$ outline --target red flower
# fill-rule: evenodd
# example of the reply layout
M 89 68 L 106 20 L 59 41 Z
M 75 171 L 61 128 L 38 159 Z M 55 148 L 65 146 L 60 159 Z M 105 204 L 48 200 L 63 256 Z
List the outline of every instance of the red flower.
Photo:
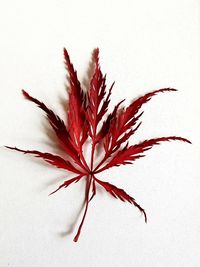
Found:
M 88 208 L 89 203 L 96 194 L 96 185 L 98 184 L 114 197 L 123 201 L 127 201 L 137 207 L 143 213 L 146 223 L 147 219 L 145 211 L 136 201 L 123 190 L 109 183 L 97 179 L 97 174 L 115 166 L 131 164 L 137 159 L 144 156 L 144 152 L 159 144 L 164 141 L 178 140 L 190 143 L 190 141 L 184 138 L 173 136 L 150 139 L 131 146 L 128 144 L 128 140 L 136 131 L 142 122 L 138 122 L 143 112 L 140 111 L 143 105 L 149 101 L 152 97 L 161 92 L 165 92 L 176 91 L 176 89 L 168 88 L 159 89 L 146 94 L 136 99 L 127 107 L 122 106 L 123 100 L 116 105 L 111 113 L 106 116 L 114 83 L 111 86 L 107 93 L 106 86 L 106 75 L 102 74 L 99 63 L 99 50 L 97 47 L 93 52 L 94 73 L 90 83 L 90 86 L 87 92 L 83 91 L 66 49 L 64 49 L 64 55 L 69 77 L 70 88 L 69 95 L 69 103 L 67 113 L 67 126 L 62 119 L 51 110 L 43 103 L 31 96 L 23 90 L 22 91 L 25 98 L 33 102 L 46 113 L 47 118 L 57 137 L 60 146 L 67 154 L 69 161 L 59 156 L 34 150 L 24 150 L 13 147 L 7 147 L 7 148 L 42 158 L 50 164 L 76 174 L 74 178 L 67 180 L 51 193 L 52 194 L 63 188 L 68 187 L 71 183 L 75 183 L 84 177 L 87 179 L 85 205 L 85 211 L 76 235 L 74 241 L 78 241 Z M 91 162 L 86 162 L 83 152 L 83 147 L 88 139 L 91 141 Z M 99 163 L 95 157 L 96 147 L 101 146 L 104 150 L 104 155 Z

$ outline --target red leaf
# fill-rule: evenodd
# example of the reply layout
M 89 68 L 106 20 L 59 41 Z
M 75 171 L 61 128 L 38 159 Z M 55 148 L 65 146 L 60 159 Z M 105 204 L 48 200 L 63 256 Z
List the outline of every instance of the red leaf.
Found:
M 87 122 L 85 118 L 85 99 L 86 97 L 82 89 L 79 81 L 77 77 L 77 73 L 74 69 L 73 64 L 71 63 L 69 55 L 66 49 L 64 47 L 64 54 L 66 66 L 69 74 L 70 89 L 69 94 L 69 99 L 68 120 L 68 128 L 71 139 L 76 147 L 78 152 L 81 148 L 81 146 L 85 141 L 87 137 L 87 133 L 88 129 Z
M 145 218 L 145 223 L 147 220 L 145 210 L 130 196 L 122 189 L 118 188 L 110 183 L 102 181 L 93 176 L 111 167 L 133 163 L 137 159 L 144 156 L 144 152 L 159 144 L 164 141 L 178 140 L 190 143 L 190 141 L 184 138 L 174 136 L 149 139 L 134 145 L 128 146 L 128 140 L 137 130 L 141 123 L 139 120 L 143 113 L 141 110 L 142 106 L 149 101 L 152 97 L 161 92 L 176 91 L 175 89 L 169 88 L 165 88 L 153 91 L 142 96 L 133 101 L 127 108 L 121 106 L 123 100 L 116 105 L 111 113 L 107 114 L 114 82 L 108 90 L 106 84 L 106 75 L 102 74 L 99 62 L 99 50 L 97 47 L 93 54 L 94 72 L 87 92 L 84 92 L 78 79 L 77 73 L 72 64 L 68 52 L 64 48 L 64 55 L 66 67 L 68 71 L 69 88 L 68 93 L 69 95 L 68 106 L 66 102 L 67 123 L 66 126 L 63 120 L 44 104 L 23 90 L 22 91 L 25 98 L 35 103 L 44 111 L 51 126 L 55 132 L 62 147 L 70 159 L 68 160 L 54 154 L 40 152 L 36 150 L 22 150 L 15 147 L 7 147 L 7 148 L 35 156 L 41 158 L 53 166 L 75 173 L 79 175 L 64 182 L 55 190 L 51 194 L 55 193 L 62 188 L 66 188 L 71 184 L 77 182 L 86 176 L 85 207 L 82 219 L 73 241 L 78 241 L 86 216 L 90 202 L 96 194 L 96 183 L 103 187 L 106 191 L 114 197 L 132 204 L 136 206 L 143 214 Z M 98 143 L 98 148 L 104 148 L 104 155 L 96 167 L 94 167 L 97 148 Z M 91 160 L 87 163 L 84 153 L 84 145 L 89 143 L 85 141 L 91 141 L 90 154 Z M 127 143 L 123 149 L 122 146 L 125 143 Z
M 138 115 L 137 115 L 139 111 L 143 104 L 147 103 L 152 97 L 161 92 L 176 91 L 176 89 L 170 88 L 163 88 L 146 94 L 140 97 L 135 100 L 125 109 L 126 108 L 122 109 L 121 110 L 115 118 L 115 119 L 108 133 L 107 140 L 108 145 L 106 146 L 110 148 L 105 152 L 108 154 L 112 154 L 116 149 L 113 152 L 113 149 L 117 147 L 117 150 L 123 142 L 127 141 L 126 134 L 126 132 L 136 125 L 137 122 L 143 113 L 143 112 Z M 129 131 L 129 137 L 133 134 L 137 128 L 133 131 Z M 125 135 L 121 139 L 119 138 L 123 135 Z
M 105 99 L 106 91 L 106 76 L 103 76 L 103 75 L 100 68 L 99 61 L 99 48 L 95 49 L 93 54 L 93 58 L 95 65 L 95 69 L 94 74 L 91 81 L 88 96 L 88 103 L 87 116 L 90 127 L 90 135 L 94 142 L 97 143 L 96 137 L 97 133 L 97 127 L 102 118 L 105 114 L 107 112 L 108 106 L 110 102 L 110 97 L 111 93 L 114 83 L 112 84 L 111 88 L 110 88 L 106 98 Z
M 62 147 L 67 153 L 70 156 L 77 162 L 79 161 L 79 158 L 77 157 L 77 153 L 70 141 L 69 138 L 69 134 L 66 128 L 64 121 L 50 109 L 43 103 L 29 95 L 25 90 L 22 90 L 22 92 L 25 98 L 32 102 L 33 102 L 38 105 L 39 108 L 43 110 L 46 114 L 49 122 L 52 127 L 54 130 L 59 140 L 61 141 Z
M 67 188 L 70 184 L 74 182 L 78 182 L 83 176 L 84 175 L 81 175 L 77 176 L 71 179 L 66 181 L 55 190 L 48 195 L 51 195 L 55 193 L 59 190 L 64 187 Z
M 114 107 L 113 112 L 108 115 L 106 119 L 103 123 L 101 128 L 98 133 L 96 137 L 96 143 L 100 142 L 108 133 L 112 123 L 115 119 L 118 109 L 122 102 L 124 102 L 124 100 L 121 101 Z
M 95 181 L 101 185 L 106 191 L 110 193 L 113 197 L 118 198 L 122 201 L 127 201 L 132 204 L 136 206 L 143 214 L 145 218 L 145 222 L 147 222 L 147 217 L 144 209 L 140 207 L 140 205 L 136 203 L 135 199 L 127 194 L 123 189 L 118 188 L 112 184 L 108 183 L 109 182 L 104 182 L 95 178 Z
M 67 170 L 71 172 L 78 173 L 78 174 L 82 173 L 82 172 L 76 169 L 70 162 L 65 160 L 59 156 L 48 153 L 45 153 L 33 150 L 25 150 L 19 149 L 15 147 L 12 147 L 6 146 L 6 148 L 14 150 L 21 152 L 23 152 L 25 154 L 30 154 L 35 156 L 36 157 L 42 158 L 47 162 L 52 165 L 53 165 L 58 168 L 61 168 Z
M 159 142 L 175 140 L 183 141 L 188 143 L 192 143 L 190 141 L 181 137 L 171 136 L 169 137 L 164 137 L 146 140 L 138 144 L 128 147 L 128 143 L 122 150 L 119 150 L 113 158 L 102 168 L 98 170 L 97 168 L 96 173 L 102 172 L 102 171 L 112 167 L 115 166 L 123 165 L 128 164 L 132 164 L 133 162 L 134 161 L 139 158 L 144 157 L 143 153 L 147 150 L 151 149 L 154 145 L 158 145 L 161 143 Z

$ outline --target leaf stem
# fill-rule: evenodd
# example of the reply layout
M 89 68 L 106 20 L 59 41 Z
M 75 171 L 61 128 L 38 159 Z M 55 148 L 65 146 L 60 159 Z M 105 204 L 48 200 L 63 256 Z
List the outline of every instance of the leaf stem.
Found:
M 81 164 L 84 168 L 84 170 L 86 170 L 88 172 L 90 170 L 88 165 L 83 155 L 82 148 L 81 146 L 80 153 L 80 159 L 82 160 Z
M 85 205 L 85 209 L 83 217 L 78 229 L 77 233 L 73 240 L 75 242 L 77 242 L 79 238 L 81 231 L 82 227 L 84 223 L 85 218 L 87 213 L 89 202 L 89 197 L 90 189 L 92 178 L 92 176 L 89 176 L 87 177 L 89 181 L 88 182 L 86 196 Z
M 84 164 L 79 160 L 75 160 L 75 163 L 83 170 L 84 170 L 87 174 L 88 170 Z M 80 159 L 82 157 L 80 154 Z
M 107 165 L 105 165 L 105 166 L 101 168 L 96 170 L 94 173 L 96 174 L 101 172 L 107 169 Z
M 95 127 L 93 129 L 92 144 L 91 159 L 91 173 L 93 170 L 94 161 L 94 157 L 96 142 L 95 144 L 96 136 L 97 127 L 96 122 L 96 113 L 95 116 Z
M 91 172 L 93 170 L 94 160 L 95 144 L 93 141 L 92 145 L 91 158 Z
M 101 165 L 105 162 L 108 157 L 108 154 L 105 154 L 104 157 L 99 164 L 95 167 L 94 171 L 95 173 L 100 172 L 98 170 Z

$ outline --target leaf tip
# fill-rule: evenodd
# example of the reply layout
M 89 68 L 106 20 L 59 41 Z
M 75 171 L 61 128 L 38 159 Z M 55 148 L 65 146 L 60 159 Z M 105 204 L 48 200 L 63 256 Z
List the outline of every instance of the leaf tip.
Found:
M 73 241 L 76 242 L 78 241 L 80 234 L 79 230 L 78 232 L 74 238 Z
M 144 220 L 145 218 L 145 222 L 147 225 L 147 216 L 145 210 L 143 210 Z
M 99 58 L 99 48 L 98 47 L 93 50 L 93 54 L 92 55 L 95 63 L 98 64 Z
M 26 99 L 28 99 L 30 98 L 30 96 L 24 89 L 21 90 L 23 95 Z
M 6 146 L 7 145 L 3 146 L 8 149 L 16 149 L 14 147 Z
M 170 91 L 178 91 L 178 89 L 174 88 L 169 88 Z
M 69 54 L 66 48 L 64 46 L 63 50 L 64 58 L 66 62 L 66 64 L 69 64 L 70 60 Z
M 68 54 L 67 50 L 64 46 L 63 51 L 63 53 L 66 54 Z

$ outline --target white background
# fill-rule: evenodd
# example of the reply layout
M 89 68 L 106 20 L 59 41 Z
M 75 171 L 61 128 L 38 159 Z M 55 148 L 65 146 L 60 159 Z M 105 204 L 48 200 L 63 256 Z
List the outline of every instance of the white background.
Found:
M 0 189 L 0 266 L 25 267 L 61 267 L 65 266 L 74 267 L 176 267 L 200 266 L 200 182 L 199 169 L 200 144 L 199 140 L 200 56 L 200 4 L 199 0 L 104 1 L 71 1 L 67 0 L 25 1 L 1 1 L 0 14 L 0 143 L 0 166 L 1 170 Z M 143 218 L 135 207 L 114 199 L 101 190 L 91 204 L 81 236 L 78 244 L 72 241 L 81 218 L 76 219 L 84 198 L 84 183 L 75 184 L 51 197 L 47 195 L 65 179 L 65 172 L 42 163 L 37 159 L 4 149 L 3 145 L 14 145 L 26 149 L 35 149 L 51 152 L 58 152 L 49 140 L 45 131 L 46 123 L 42 112 L 33 105 L 24 100 L 20 92 L 22 87 L 46 103 L 60 114 L 65 115 L 61 102 L 67 98 L 65 90 L 65 73 L 62 48 L 66 46 L 76 67 L 81 81 L 85 80 L 92 50 L 98 45 L 101 52 L 101 64 L 103 71 L 108 74 L 108 84 L 116 80 L 112 105 L 126 96 L 127 104 L 134 98 L 151 90 L 169 86 L 179 89 L 178 92 L 161 94 L 152 99 L 144 108 L 143 124 L 133 139 L 133 143 L 148 138 L 171 135 L 183 136 L 191 140 L 192 145 L 180 142 L 164 143 L 148 152 L 146 157 L 137 161 L 134 165 L 115 168 L 98 176 L 126 190 L 146 209 L 149 224 L 145 224 Z

